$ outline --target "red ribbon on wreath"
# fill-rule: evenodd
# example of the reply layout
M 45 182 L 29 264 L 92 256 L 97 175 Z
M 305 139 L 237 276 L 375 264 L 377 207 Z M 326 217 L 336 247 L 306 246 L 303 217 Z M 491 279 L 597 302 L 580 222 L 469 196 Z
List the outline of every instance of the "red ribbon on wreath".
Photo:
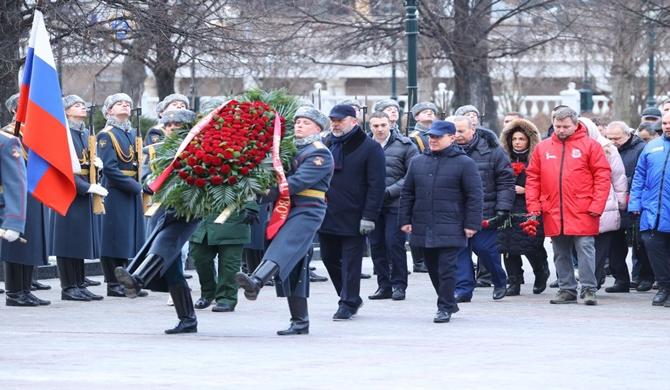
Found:
M 275 112 L 272 155 L 273 166 L 278 183 L 279 195 L 276 201 L 269 221 L 266 228 L 266 236 L 268 240 L 273 239 L 285 222 L 290 211 L 291 205 L 289 189 L 287 180 L 284 171 L 280 156 L 281 130 L 281 122 L 279 114 Z

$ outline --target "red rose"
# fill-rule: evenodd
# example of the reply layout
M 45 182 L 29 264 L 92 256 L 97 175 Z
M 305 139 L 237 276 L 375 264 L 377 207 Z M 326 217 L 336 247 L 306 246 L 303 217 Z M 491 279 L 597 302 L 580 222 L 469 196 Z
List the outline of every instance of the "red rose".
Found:
M 172 164 L 173 168 L 176 169 L 180 169 L 182 166 L 181 162 L 179 160 L 175 160 Z
M 483 220 L 481 224 L 482 228 L 486 229 L 489 228 L 490 223 L 489 220 Z
M 177 174 L 183 179 L 187 179 L 185 178 L 189 177 L 189 174 L 188 173 L 184 171 L 181 171 Z
M 229 176 L 231 177 L 228 177 L 227 181 L 229 185 L 233 185 L 237 183 L 237 177 L 233 176 Z
M 198 162 L 196 158 L 194 157 L 189 157 L 187 161 L 187 164 L 190 166 L 194 166 L 198 164 Z
M 226 174 L 230 173 L 231 171 L 231 167 L 229 165 L 225 164 L 223 165 L 222 165 L 220 169 L 221 173 Z
M 201 174 L 205 173 L 205 169 L 202 166 L 198 165 L 194 167 L 193 166 L 193 171 L 198 175 L 203 175 Z
M 234 157 L 232 152 L 228 151 L 230 150 L 225 150 L 223 153 L 224 160 L 225 159 L 229 160 L 232 159 Z
M 204 187 L 206 183 L 206 180 L 201 178 L 199 178 L 195 180 L 194 184 L 198 187 Z
M 223 179 L 222 177 L 217 175 L 218 176 L 212 176 L 210 179 L 210 183 L 213 185 L 217 186 L 222 184 L 223 183 Z
M 513 169 L 515 176 L 519 176 L 525 169 L 525 164 L 522 162 L 512 162 L 511 165 Z
M 191 176 L 189 176 L 185 179 L 187 183 L 187 184 L 192 185 L 194 184 L 195 180 L 195 178 Z
M 242 167 L 240 170 L 241 174 L 244 176 L 248 175 L 249 173 L 249 168 L 245 167 Z

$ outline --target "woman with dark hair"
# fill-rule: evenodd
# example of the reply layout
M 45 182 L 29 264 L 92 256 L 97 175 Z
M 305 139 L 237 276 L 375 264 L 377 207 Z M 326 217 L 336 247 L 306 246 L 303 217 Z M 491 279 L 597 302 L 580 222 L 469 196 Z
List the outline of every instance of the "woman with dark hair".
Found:
M 529 163 L 529 159 L 535 147 L 541 140 L 541 136 L 536 126 L 526 119 L 516 119 L 506 125 L 501 134 L 501 146 L 508 153 L 516 179 L 515 186 L 516 196 L 510 216 L 511 224 L 497 234 L 500 250 L 503 255 L 505 267 L 508 275 L 508 281 L 507 296 L 520 295 L 520 285 L 524 282 L 521 255 L 525 255 L 532 267 L 535 275 L 533 294 L 540 294 L 545 290 L 549 274 L 547 259 L 547 253 L 544 247 L 544 232 L 540 223 L 535 236 L 530 236 L 524 232 L 520 224 L 526 220 L 527 213 L 525 191 L 526 174 L 525 170 Z

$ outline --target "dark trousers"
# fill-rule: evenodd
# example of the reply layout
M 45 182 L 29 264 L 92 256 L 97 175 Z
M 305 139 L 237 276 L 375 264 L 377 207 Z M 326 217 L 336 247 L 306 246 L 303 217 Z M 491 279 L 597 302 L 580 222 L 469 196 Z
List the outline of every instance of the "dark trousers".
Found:
M 374 265 L 374 270 L 377 277 L 378 286 L 383 289 L 398 288 L 406 289 L 408 276 L 407 269 L 407 259 L 405 247 L 405 241 L 406 237 L 405 233 L 400 230 L 398 223 L 398 208 L 384 208 L 375 223 L 375 229 L 369 236 L 372 260 Z
M 453 313 L 457 312 L 459 309 L 454 297 L 456 266 L 457 258 L 460 248 L 450 247 L 442 248 L 424 248 L 424 260 L 427 267 L 431 282 L 438 296 L 437 303 L 438 310 Z
M 659 287 L 670 288 L 670 233 L 665 233 L 652 230 L 650 231 L 645 231 L 641 233 L 644 244 L 652 266 L 655 277 Z
M 607 260 L 610 256 L 612 240 L 616 233 L 616 231 L 602 232 L 598 236 L 594 237 L 595 254 L 596 258 L 595 267 L 595 276 L 599 288 L 601 283 L 606 277 L 605 267 Z
M 615 280 L 615 283 L 623 284 L 627 285 L 630 284 L 630 276 L 626 261 L 628 250 L 627 229 L 620 229 L 613 232 L 612 231 L 609 255 L 609 264 L 611 273 Z M 598 248 L 596 245 L 596 252 Z
M 360 296 L 360 280 L 363 252 L 365 244 L 365 236 L 343 236 L 319 233 L 320 249 L 323 262 L 328 272 L 330 278 L 340 299 L 338 304 L 348 306 L 350 310 L 355 310 L 362 304 L 362 300 Z
M 119 284 L 114 273 L 115 267 L 123 267 L 125 268 L 128 264 L 128 259 L 122 258 L 118 258 L 103 256 L 101 256 L 100 259 L 105 281 L 110 286 L 114 286 Z
M 507 253 L 503 255 L 505 267 L 507 274 L 510 279 L 514 276 L 515 282 L 521 284 L 523 281 L 523 275 L 524 271 L 522 267 L 522 259 L 521 255 L 512 255 Z M 528 260 L 532 268 L 535 275 L 542 275 L 548 268 L 548 255 L 545 248 L 543 246 L 540 251 L 529 253 L 524 255 Z M 511 279 L 509 283 L 512 283 Z
M 475 287 L 475 283 L 474 270 L 472 260 L 472 253 L 477 254 L 480 264 L 483 264 L 492 274 L 492 280 L 495 287 L 506 287 L 506 275 L 501 263 L 501 256 L 497 244 L 496 231 L 487 229 L 477 232 L 473 237 L 468 240 L 468 246 L 464 248 L 460 248 L 457 261 L 456 282 L 456 294 L 460 296 L 471 297 Z
M 163 275 L 165 279 L 168 286 L 173 286 L 183 284 L 187 286 L 188 285 L 184 276 L 183 269 L 183 265 L 181 256 L 169 266 Z
M 633 235 L 632 244 L 632 257 L 633 263 L 632 276 L 633 280 L 642 281 L 648 281 L 653 283 L 655 279 L 654 273 L 651 264 L 650 259 L 639 231 L 635 232 L 630 230 L 626 233 Z

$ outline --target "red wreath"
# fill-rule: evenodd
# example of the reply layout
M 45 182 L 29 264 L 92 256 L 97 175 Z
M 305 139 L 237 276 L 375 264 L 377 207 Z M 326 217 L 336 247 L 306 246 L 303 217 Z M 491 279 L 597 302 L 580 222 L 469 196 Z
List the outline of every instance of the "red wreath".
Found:
M 267 104 L 261 101 L 241 102 L 232 100 L 211 118 L 212 119 L 190 143 L 173 163 L 173 167 L 181 179 L 191 186 L 203 187 L 208 183 L 214 186 L 225 185 L 235 185 L 242 177 L 247 176 L 265 159 L 272 146 L 274 113 Z M 282 136 L 285 129 L 285 118 L 280 117 L 282 126 Z

